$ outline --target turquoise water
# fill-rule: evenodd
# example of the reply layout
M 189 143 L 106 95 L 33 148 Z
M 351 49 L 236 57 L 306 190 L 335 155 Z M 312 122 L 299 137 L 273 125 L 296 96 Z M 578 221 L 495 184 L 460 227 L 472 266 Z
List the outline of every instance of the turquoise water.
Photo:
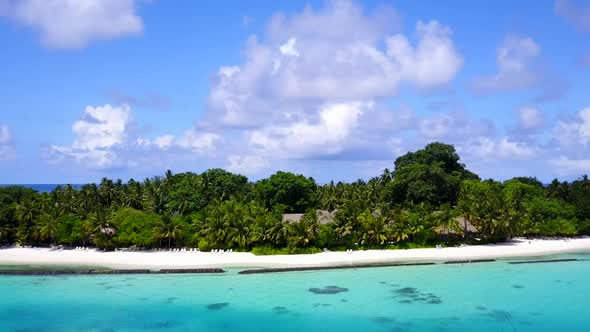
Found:
M 504 261 L 478 264 L 419 266 L 283 273 L 256 275 L 239 275 L 234 270 L 222 275 L 138 275 L 116 276 L 0 276 L 0 331 L 88 331 L 103 332 L 148 331 L 363 331 L 406 332 L 415 331 L 586 331 L 590 323 L 590 255 L 577 255 L 582 261 L 554 263 L 511 265 Z M 309 288 L 318 288 L 320 293 L 342 291 L 334 294 L 315 294 Z

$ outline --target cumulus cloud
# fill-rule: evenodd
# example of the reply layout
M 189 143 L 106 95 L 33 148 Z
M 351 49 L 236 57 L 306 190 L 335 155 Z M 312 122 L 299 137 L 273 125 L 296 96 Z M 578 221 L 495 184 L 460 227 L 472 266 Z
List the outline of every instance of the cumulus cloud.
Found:
M 544 126 L 545 122 L 543 113 L 537 109 L 533 107 L 526 106 L 518 109 L 518 125 L 519 129 L 528 130 L 532 130 L 541 128 Z
M 475 144 L 469 147 L 473 151 L 469 151 L 487 160 L 517 159 L 526 160 L 531 159 L 538 154 L 538 149 L 523 142 L 510 141 L 508 138 L 504 137 L 497 141 L 487 138 L 482 138 Z
M 418 124 L 417 129 L 420 136 L 425 142 L 435 140 L 440 140 L 450 142 L 456 142 L 460 144 L 464 144 L 470 141 L 482 138 L 493 137 L 495 134 L 495 128 L 492 122 L 486 121 L 475 121 L 471 119 L 462 111 L 456 111 L 449 113 L 442 113 L 424 117 L 418 120 Z
M 79 48 L 84 47 L 93 40 L 103 40 L 141 34 L 143 30 L 142 19 L 136 14 L 137 0 L 0 0 L 0 16 L 6 16 L 21 24 L 39 31 L 42 43 L 48 47 L 61 48 Z
M 588 172 L 590 164 L 588 157 L 590 154 L 590 106 L 581 110 L 572 118 L 560 121 L 555 125 L 552 135 L 552 141 L 549 147 L 551 151 L 550 159 L 552 164 L 560 174 L 578 174 L 584 172 Z
M 570 121 L 559 121 L 554 129 L 554 136 L 561 146 L 586 145 L 590 142 L 590 107 L 587 107 L 580 111 L 579 111 L 576 117 Z
M 46 153 L 50 162 L 59 163 L 72 161 L 85 167 L 93 169 L 107 169 L 136 166 L 138 162 L 138 156 L 151 162 L 157 161 L 157 157 L 149 153 L 153 152 L 162 157 L 164 152 L 169 152 L 173 153 L 183 151 L 199 154 L 205 153 L 213 149 L 218 138 L 216 134 L 205 132 L 197 133 L 195 129 L 187 130 L 181 137 L 177 138 L 168 134 L 151 139 L 137 136 L 132 130 L 134 122 L 131 107 L 126 104 L 115 106 L 108 104 L 102 106 L 87 106 L 81 119 L 75 122 L 71 128 L 75 138 L 71 145 L 51 145 Z
M 496 61 L 498 68 L 498 72 L 490 76 L 477 77 L 473 83 L 473 88 L 479 92 L 490 92 L 526 88 L 533 86 L 541 79 L 540 74 L 533 66 L 535 59 L 539 56 L 541 49 L 539 45 L 532 39 L 528 37 L 523 37 L 509 36 L 504 40 L 502 44 L 497 50 L 496 57 Z
M 12 133 L 8 127 L 8 126 L 4 124 L 0 124 L 0 161 L 5 160 L 10 160 L 15 158 L 15 150 Z
M 586 2 L 586 5 L 582 4 L 578 5 L 570 0 L 557 0 L 554 4 L 554 9 L 557 15 L 564 17 L 566 19 L 577 28 L 582 31 L 590 32 L 590 2 Z
M 387 39 L 387 54 L 393 58 L 399 69 L 402 78 L 407 80 L 418 86 L 427 88 L 443 85 L 451 81 L 462 66 L 463 64 L 463 58 L 456 52 L 451 36 L 451 30 L 436 21 L 431 21 L 427 23 L 419 21 L 416 27 L 416 32 L 419 40 L 416 47 L 412 47 L 406 37 L 400 34 L 394 36 Z
M 553 159 L 549 162 L 557 169 L 558 174 L 565 175 L 578 175 L 581 173 L 586 173 L 590 172 L 590 159 L 571 159 L 563 156 L 557 159 Z
M 262 157 L 254 155 L 248 156 L 230 155 L 228 158 L 229 164 L 226 168 L 230 171 L 243 174 L 252 174 L 264 169 L 268 168 L 270 165 L 269 161 Z
M 289 158 L 297 159 L 317 155 L 327 155 L 340 152 L 349 138 L 351 133 L 357 125 L 359 117 L 368 109 L 372 107 L 372 103 L 354 102 L 345 103 L 329 104 L 322 106 L 319 111 L 319 117 L 316 121 L 312 122 L 307 119 L 303 119 L 284 126 L 269 126 L 254 130 L 249 135 L 249 143 L 258 153 L 280 159 Z
M 385 99 L 396 96 L 401 84 L 405 84 L 418 89 L 430 89 L 449 85 L 463 65 L 463 59 L 455 47 L 450 28 L 437 21 L 417 22 L 414 34 L 407 36 L 396 30 L 399 20 L 394 10 L 386 7 L 369 14 L 351 1 L 331 1 L 319 10 L 308 6 L 300 13 L 289 16 L 278 14 L 272 18 L 263 37 L 251 36 L 246 43 L 244 63 L 220 67 L 213 79 L 208 101 L 209 112 L 199 125 L 229 130 L 233 132 L 226 145 L 232 147 L 230 166 L 238 168 L 269 165 L 259 160 L 327 159 L 345 155 L 365 147 L 377 154 L 374 147 L 388 141 L 401 130 L 407 130 L 415 114 L 403 108 L 396 109 L 386 106 Z M 380 157 L 391 159 L 391 146 Z
M 114 148 L 121 146 L 127 141 L 127 136 L 129 125 L 132 119 L 130 107 L 126 104 L 116 107 L 107 104 L 99 107 L 86 106 L 83 118 L 73 124 L 72 130 L 76 138 L 72 144 L 68 146 L 51 145 L 50 152 L 55 159 L 62 160 L 69 157 L 78 162 L 83 163 L 96 168 L 107 168 L 113 165 L 117 157 L 117 153 Z

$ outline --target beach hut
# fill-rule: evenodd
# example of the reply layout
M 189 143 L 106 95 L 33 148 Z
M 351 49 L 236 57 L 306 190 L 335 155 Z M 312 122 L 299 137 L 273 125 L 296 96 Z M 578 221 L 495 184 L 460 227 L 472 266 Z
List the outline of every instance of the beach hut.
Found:
M 104 227 L 100 229 L 100 231 L 101 233 L 106 235 L 110 237 L 114 236 L 116 234 L 116 230 L 114 228 L 110 227 Z
M 336 210 L 332 212 L 325 210 L 316 210 L 316 212 L 319 224 L 325 225 L 334 222 L 335 218 Z M 282 214 L 282 221 L 284 222 L 291 223 L 295 223 L 300 221 L 304 214 L 300 213 L 291 213 L 289 214 Z
M 439 235 L 466 235 L 473 234 L 477 233 L 477 229 L 464 217 L 460 216 L 455 218 L 455 223 L 454 227 L 451 227 L 443 225 L 436 227 L 435 230 Z

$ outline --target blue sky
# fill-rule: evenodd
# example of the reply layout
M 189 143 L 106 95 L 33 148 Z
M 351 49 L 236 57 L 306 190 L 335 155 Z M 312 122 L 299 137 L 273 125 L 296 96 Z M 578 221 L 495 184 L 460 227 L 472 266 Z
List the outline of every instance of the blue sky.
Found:
M 514 176 L 536 176 L 545 181 L 555 178 L 572 179 L 590 170 L 590 1 L 561 0 L 476 2 L 472 1 L 256 1 L 254 5 L 243 1 L 85 0 L 0 0 L 0 164 L 0 183 L 51 183 L 96 181 L 102 177 L 139 178 L 160 174 L 166 169 L 198 172 L 217 166 L 258 179 L 282 169 L 310 175 L 321 181 L 375 177 L 399 155 L 419 148 L 432 141 L 454 143 L 468 167 L 487 178 L 505 179 Z

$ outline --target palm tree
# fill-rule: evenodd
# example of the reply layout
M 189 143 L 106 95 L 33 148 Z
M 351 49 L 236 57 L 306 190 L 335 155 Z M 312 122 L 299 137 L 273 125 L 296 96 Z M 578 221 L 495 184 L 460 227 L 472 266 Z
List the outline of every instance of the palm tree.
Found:
M 44 241 L 49 240 L 51 245 L 56 244 L 55 236 L 56 232 L 57 234 L 58 223 L 57 219 L 47 216 L 38 226 L 38 232 L 40 239 Z
M 112 221 L 112 215 L 109 210 L 103 209 L 97 209 L 96 211 L 89 215 L 89 219 L 91 223 L 93 230 L 94 234 L 98 234 L 101 233 L 106 235 L 110 237 L 114 235 L 115 230 L 115 226 Z
M 9 227 L 5 225 L 0 225 L 0 244 L 2 244 L 4 240 L 10 237 L 13 231 L 12 228 Z
M 166 211 L 167 201 L 167 193 L 165 189 L 165 185 L 160 177 L 156 177 L 151 180 L 147 178 L 144 184 L 143 201 L 144 210 L 156 213 L 162 215 Z
M 456 219 L 452 214 L 452 210 L 449 204 L 445 204 L 441 205 L 440 210 L 433 212 L 433 217 L 436 225 L 442 232 L 446 238 L 446 242 L 450 241 L 449 240 L 450 233 L 462 233 L 465 238 L 465 234 L 461 228 L 458 224 Z
M 59 192 L 58 197 L 58 202 L 61 215 L 62 214 L 72 214 L 76 212 L 78 208 L 77 203 L 77 192 L 72 186 L 68 184 L 62 188 Z
M 409 238 L 411 234 L 409 228 L 407 227 L 410 213 L 406 210 L 399 208 L 395 208 L 391 213 L 393 221 L 389 229 L 389 238 L 397 243 L 405 241 Z
M 38 215 L 39 211 L 39 206 L 38 208 L 37 203 L 30 198 L 25 198 L 21 203 L 17 205 L 16 210 L 16 217 L 18 221 L 22 224 L 27 225 L 32 225 L 36 219 Z
M 320 189 L 320 195 L 319 200 L 321 208 L 329 211 L 333 211 L 337 209 L 339 205 L 338 198 L 336 192 L 336 188 L 332 180 L 328 185 L 325 186 Z
M 161 223 L 156 227 L 156 232 L 157 236 L 161 239 L 167 240 L 169 249 L 171 248 L 171 244 L 174 239 L 174 242 L 181 233 L 183 229 L 182 225 L 179 221 L 179 218 L 177 214 L 169 215 L 167 214 L 162 217 Z
M 80 217 L 84 219 L 96 209 L 99 205 L 98 189 L 95 184 L 89 184 L 83 186 L 79 192 L 78 199 L 78 213 Z
M 318 232 L 319 228 L 319 224 L 317 218 L 317 213 L 312 210 L 304 215 L 299 222 L 295 222 L 289 225 L 289 238 L 290 246 L 295 247 L 305 247 L 312 243 L 316 236 Z
M 372 213 L 368 210 L 366 210 L 358 216 L 358 222 L 361 228 L 361 244 L 383 244 L 387 240 L 388 236 L 388 232 L 386 228 L 386 218 L 377 211 Z
M 282 247 L 286 245 L 290 232 L 289 222 L 284 222 L 280 220 L 275 220 L 274 224 L 266 230 L 265 234 L 267 239 L 270 239 L 273 244 L 278 247 Z
M 132 179 L 130 179 L 127 184 L 123 188 L 122 206 L 136 209 L 141 211 L 143 200 L 143 192 L 141 183 L 138 182 Z

